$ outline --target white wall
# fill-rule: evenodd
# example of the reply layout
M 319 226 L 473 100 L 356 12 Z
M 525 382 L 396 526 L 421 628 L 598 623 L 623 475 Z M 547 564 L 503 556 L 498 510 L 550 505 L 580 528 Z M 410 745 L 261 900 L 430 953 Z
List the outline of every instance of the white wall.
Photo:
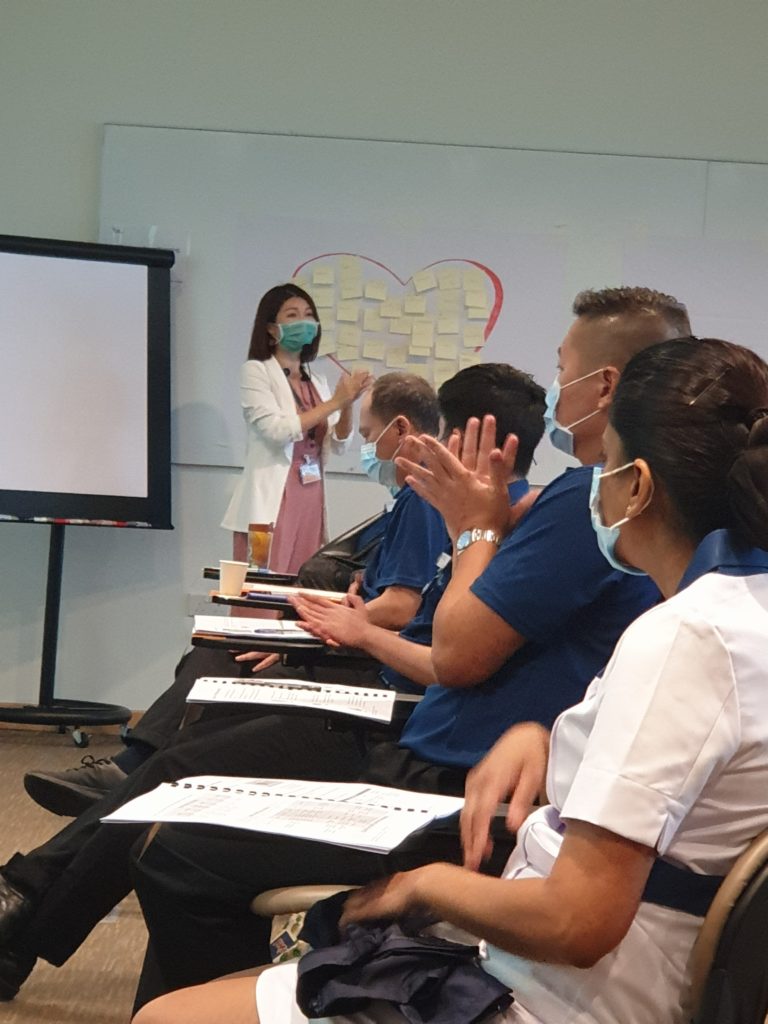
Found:
M 108 122 L 582 151 L 768 162 L 767 65 L 768 5 L 758 0 L 514 0 L 137 0 L 0 0 L 0 233 L 96 240 L 101 129 Z M 226 553 L 229 539 L 217 525 L 232 476 L 223 470 L 177 467 L 174 473 L 174 534 L 70 528 L 66 544 L 57 694 L 146 706 L 167 681 L 188 634 L 187 593 L 203 591 L 198 569 Z M 0 525 L 0 700 L 33 699 L 37 687 L 48 535 L 45 527 Z M 330 481 L 331 525 L 335 531 L 367 514 L 379 504 L 379 490 L 363 481 L 337 478 Z

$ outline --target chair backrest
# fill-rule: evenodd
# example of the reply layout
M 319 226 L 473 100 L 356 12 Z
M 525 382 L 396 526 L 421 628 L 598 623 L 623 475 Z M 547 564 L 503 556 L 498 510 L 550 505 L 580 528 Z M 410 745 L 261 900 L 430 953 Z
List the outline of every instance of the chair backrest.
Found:
M 299 569 L 297 580 L 299 587 L 344 591 L 348 588 L 354 573 L 365 569 L 380 544 L 386 525 L 386 512 L 382 511 L 330 541 L 304 563 Z
M 768 1010 L 768 830 L 757 837 L 737 861 L 723 882 L 706 916 L 692 953 L 691 994 L 693 1024 L 764 1024 Z

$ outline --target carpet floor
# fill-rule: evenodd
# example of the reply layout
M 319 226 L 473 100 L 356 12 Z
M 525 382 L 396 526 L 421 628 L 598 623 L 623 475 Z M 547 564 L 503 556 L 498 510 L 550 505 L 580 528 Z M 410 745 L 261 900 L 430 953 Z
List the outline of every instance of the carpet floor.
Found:
M 99 924 L 76 954 L 62 968 L 54 968 L 41 960 L 13 1003 L 0 1003 L 0 1024 L 128 1024 L 147 935 L 136 899 L 132 894 L 106 919 Z M 77 750 L 69 737 L 45 732 L 0 729 L 0 775 L 5 781 L 3 808 L 3 826 L 0 830 L 0 863 L 4 863 L 15 851 L 25 852 L 44 842 L 71 819 L 55 817 L 33 803 L 23 790 L 22 780 L 25 772 L 34 769 L 61 770 L 78 765 L 82 756 L 107 757 L 121 747 L 115 736 L 94 735 L 87 751 Z

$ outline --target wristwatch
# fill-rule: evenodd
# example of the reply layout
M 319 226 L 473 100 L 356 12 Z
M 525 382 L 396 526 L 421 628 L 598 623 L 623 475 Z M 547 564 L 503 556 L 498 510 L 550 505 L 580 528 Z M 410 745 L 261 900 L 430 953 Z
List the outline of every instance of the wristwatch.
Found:
M 457 539 L 455 549 L 457 555 L 465 550 L 474 543 L 481 540 L 494 543 L 498 547 L 501 542 L 501 535 L 497 532 L 490 529 L 472 528 L 462 532 Z

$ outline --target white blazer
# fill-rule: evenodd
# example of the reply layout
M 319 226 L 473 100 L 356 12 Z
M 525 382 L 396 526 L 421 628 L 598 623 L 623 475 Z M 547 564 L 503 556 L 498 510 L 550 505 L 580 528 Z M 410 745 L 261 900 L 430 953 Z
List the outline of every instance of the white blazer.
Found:
M 276 522 L 293 454 L 293 444 L 303 437 L 294 395 L 283 369 L 275 357 L 270 357 L 267 361 L 249 360 L 242 366 L 240 384 L 241 404 L 247 427 L 246 453 L 243 472 L 237 484 L 221 525 L 229 531 L 246 532 L 250 522 Z M 340 418 L 338 411 L 329 416 L 321 457 L 324 462 L 330 450 L 343 452 L 351 439 L 339 440 L 332 429 Z M 312 381 L 322 402 L 331 398 L 326 378 L 307 366 Z

